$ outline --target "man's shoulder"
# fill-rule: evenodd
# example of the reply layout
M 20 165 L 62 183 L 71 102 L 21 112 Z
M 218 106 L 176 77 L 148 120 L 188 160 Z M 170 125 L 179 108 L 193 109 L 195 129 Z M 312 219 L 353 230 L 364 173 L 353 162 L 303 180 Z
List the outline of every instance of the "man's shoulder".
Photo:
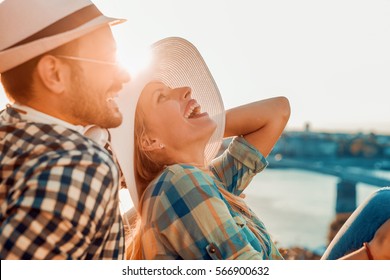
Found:
M 38 176 L 41 185 L 44 186 L 55 183 L 54 185 L 60 180 L 62 184 L 66 184 L 78 186 L 82 189 L 86 186 L 87 191 L 94 188 L 96 193 L 104 192 L 107 189 L 101 187 L 102 183 L 106 184 L 114 180 L 113 185 L 117 185 L 118 170 L 114 161 L 107 151 L 92 141 L 75 131 L 56 125 L 51 125 L 32 123 L 9 125 L 0 125 L 0 182 L 10 186 L 14 186 L 23 185 L 34 176 Z M 12 173 L 8 172 L 12 169 Z M 84 182 L 88 182 L 87 186 Z
M 78 132 L 59 125 L 52 125 L 40 123 L 26 122 L 17 122 L 19 123 L 5 124 L 0 124 L 0 137 L 1 141 L 11 141 L 14 143 L 20 141 L 27 143 L 31 143 L 32 145 L 45 144 L 49 146 L 54 144 L 61 145 L 68 142 L 80 143 L 88 143 L 87 139 Z
M 0 124 L 0 144 L 3 148 L 3 152 L 2 156 L 15 157 L 21 156 L 30 158 L 43 157 L 60 157 L 64 158 L 77 156 L 81 158 L 89 158 L 93 161 L 100 160 L 104 160 L 113 161 L 104 149 L 93 141 L 87 138 L 78 132 L 59 125 L 50 125 L 41 123 L 21 122 L 9 124 Z

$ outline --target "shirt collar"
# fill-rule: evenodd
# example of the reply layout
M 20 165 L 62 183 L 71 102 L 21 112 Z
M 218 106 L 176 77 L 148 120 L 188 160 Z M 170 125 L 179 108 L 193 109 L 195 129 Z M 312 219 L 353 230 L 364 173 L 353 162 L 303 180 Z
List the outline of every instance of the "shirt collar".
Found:
M 18 110 L 24 120 L 52 125 L 53 124 L 59 125 L 78 132 L 83 135 L 91 139 L 100 145 L 104 146 L 108 140 L 109 136 L 107 129 L 103 129 L 96 125 L 86 125 L 88 126 L 75 125 L 54 117 L 41 112 L 34 109 L 28 106 L 15 103 L 11 105 L 11 107 Z

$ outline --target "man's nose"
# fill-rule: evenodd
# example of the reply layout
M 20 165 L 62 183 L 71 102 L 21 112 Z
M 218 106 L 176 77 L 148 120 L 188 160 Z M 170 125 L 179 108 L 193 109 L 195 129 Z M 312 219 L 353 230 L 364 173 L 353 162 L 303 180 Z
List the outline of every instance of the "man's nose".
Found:
M 129 82 L 131 79 L 131 77 L 128 71 L 126 71 L 128 70 L 122 67 L 119 67 L 118 70 L 117 76 L 117 80 L 119 81 L 123 84 Z

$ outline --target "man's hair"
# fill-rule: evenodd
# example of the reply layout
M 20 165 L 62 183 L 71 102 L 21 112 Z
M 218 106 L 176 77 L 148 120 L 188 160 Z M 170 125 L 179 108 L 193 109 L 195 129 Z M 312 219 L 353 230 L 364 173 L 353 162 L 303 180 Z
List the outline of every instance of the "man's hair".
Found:
M 36 66 L 43 55 L 41 55 L 26 62 L 1 74 L 1 82 L 8 97 L 12 101 L 18 101 L 23 103 L 29 98 L 29 94 L 32 90 L 33 77 L 33 73 Z
M 41 58 L 46 55 L 67 54 L 71 54 L 76 55 L 78 48 L 77 40 L 73 41 L 48 52 L 32 59 L 1 74 L 1 82 L 3 86 L 8 98 L 12 101 L 17 101 L 21 103 L 24 103 L 32 97 L 33 87 L 33 75 L 37 65 Z

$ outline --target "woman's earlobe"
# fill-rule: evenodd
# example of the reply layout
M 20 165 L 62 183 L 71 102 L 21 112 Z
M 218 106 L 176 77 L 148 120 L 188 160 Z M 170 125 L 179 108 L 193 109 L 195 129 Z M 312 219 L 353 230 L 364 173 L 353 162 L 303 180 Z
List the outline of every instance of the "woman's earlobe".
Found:
M 160 150 L 166 147 L 161 143 L 157 140 L 153 140 L 145 138 L 144 137 L 141 144 L 143 151 L 151 151 Z

